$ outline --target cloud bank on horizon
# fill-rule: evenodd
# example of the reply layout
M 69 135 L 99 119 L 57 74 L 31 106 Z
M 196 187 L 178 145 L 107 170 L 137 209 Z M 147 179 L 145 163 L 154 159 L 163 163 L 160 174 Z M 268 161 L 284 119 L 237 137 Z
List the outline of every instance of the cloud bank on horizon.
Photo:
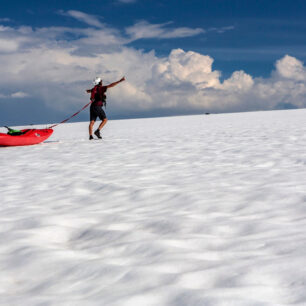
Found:
M 205 33 L 205 29 L 200 28 L 174 27 L 172 23 L 152 24 L 144 20 L 126 28 L 122 31 L 101 22 L 98 18 L 79 11 L 58 12 L 77 20 L 86 26 L 76 28 L 60 27 L 33 28 L 26 26 L 16 27 L 0 24 L 0 104 L 8 104 L 12 100 L 27 98 L 42 103 L 48 108 L 63 112 L 70 110 L 72 106 L 78 107 L 85 104 L 89 99 L 84 90 L 91 86 L 91 80 L 97 75 L 101 75 L 106 83 L 114 81 L 124 75 L 128 81 L 109 91 L 108 96 L 112 106 L 112 112 L 123 114 L 144 113 L 148 115 L 152 112 L 172 114 L 266 110 L 281 108 L 306 108 L 306 68 L 300 60 L 289 55 L 285 55 L 276 61 L 274 70 L 268 78 L 255 78 L 243 71 L 234 71 L 228 79 L 222 79 L 222 72 L 212 68 L 214 60 L 211 56 L 177 48 L 172 50 L 167 56 L 157 56 L 153 50 L 149 52 L 133 48 L 129 45 L 132 41 L 149 38 L 158 40 L 193 36 Z M 234 29 L 230 26 L 214 30 L 216 34 Z

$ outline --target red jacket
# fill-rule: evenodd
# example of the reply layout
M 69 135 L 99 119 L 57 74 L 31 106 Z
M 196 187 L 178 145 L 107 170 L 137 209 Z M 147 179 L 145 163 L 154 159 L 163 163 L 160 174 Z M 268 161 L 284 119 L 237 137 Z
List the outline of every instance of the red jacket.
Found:
M 91 104 L 98 106 L 103 106 L 106 100 L 106 96 L 105 94 L 107 90 L 107 86 L 101 86 L 97 85 L 91 89 L 91 95 L 90 99 L 94 102 Z

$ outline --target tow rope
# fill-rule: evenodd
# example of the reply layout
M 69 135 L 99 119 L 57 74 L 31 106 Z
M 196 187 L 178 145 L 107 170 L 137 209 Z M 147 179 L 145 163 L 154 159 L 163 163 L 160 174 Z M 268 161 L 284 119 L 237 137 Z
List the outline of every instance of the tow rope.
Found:
M 51 129 L 61 124 L 66 122 L 72 118 L 77 115 L 86 108 L 93 102 L 91 101 L 88 103 L 81 109 L 72 115 L 68 118 L 64 120 L 59 123 L 52 125 L 46 128 Z

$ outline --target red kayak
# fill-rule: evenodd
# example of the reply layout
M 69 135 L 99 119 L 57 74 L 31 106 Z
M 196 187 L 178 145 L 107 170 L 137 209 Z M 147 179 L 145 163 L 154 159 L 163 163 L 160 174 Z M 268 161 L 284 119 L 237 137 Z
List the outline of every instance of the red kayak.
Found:
M 44 141 L 50 137 L 52 135 L 53 131 L 52 129 L 24 129 L 26 130 L 21 130 L 21 133 L 17 135 L 9 135 L 4 133 L 0 133 L 0 146 L 21 146 L 38 144 Z

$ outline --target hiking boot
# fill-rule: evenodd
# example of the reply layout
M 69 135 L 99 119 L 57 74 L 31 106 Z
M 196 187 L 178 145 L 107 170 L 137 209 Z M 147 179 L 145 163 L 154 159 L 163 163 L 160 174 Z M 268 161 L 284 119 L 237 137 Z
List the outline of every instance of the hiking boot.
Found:
M 93 133 L 100 139 L 102 139 L 102 137 L 100 133 L 100 130 L 98 129 Z
M 89 138 L 89 140 L 93 140 L 94 139 L 92 135 L 90 135 Z

